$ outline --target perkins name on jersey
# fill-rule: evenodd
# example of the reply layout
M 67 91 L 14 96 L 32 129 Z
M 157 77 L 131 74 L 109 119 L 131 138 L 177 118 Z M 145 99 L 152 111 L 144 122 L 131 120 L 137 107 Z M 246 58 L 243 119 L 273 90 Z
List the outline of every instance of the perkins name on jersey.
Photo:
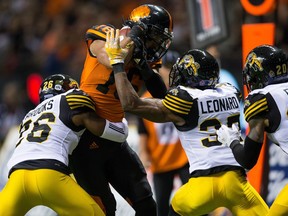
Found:
M 214 100 L 200 101 L 200 105 L 201 111 L 204 115 L 206 113 L 221 112 L 239 108 L 239 103 L 237 98 L 235 97 L 228 97 L 224 98 L 219 98 Z
M 40 105 L 40 106 L 35 109 L 30 111 L 25 117 L 25 119 L 29 118 L 45 111 L 49 110 L 53 108 L 53 99 L 45 103 Z

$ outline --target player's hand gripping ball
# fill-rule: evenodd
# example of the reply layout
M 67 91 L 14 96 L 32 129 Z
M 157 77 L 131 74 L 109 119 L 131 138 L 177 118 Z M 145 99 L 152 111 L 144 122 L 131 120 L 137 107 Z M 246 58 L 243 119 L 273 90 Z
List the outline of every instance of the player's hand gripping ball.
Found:
M 116 64 L 123 63 L 124 63 L 125 57 L 126 57 L 128 53 L 128 49 L 124 48 L 121 48 L 120 43 L 120 38 L 119 29 L 115 29 L 117 30 L 112 29 L 108 31 L 106 37 L 105 49 L 109 58 L 110 63 L 112 66 Z

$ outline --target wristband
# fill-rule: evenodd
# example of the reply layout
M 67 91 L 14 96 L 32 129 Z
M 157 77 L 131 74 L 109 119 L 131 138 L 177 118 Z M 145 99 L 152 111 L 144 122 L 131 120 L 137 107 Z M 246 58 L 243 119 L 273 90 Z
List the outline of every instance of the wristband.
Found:
M 114 64 L 113 67 L 114 74 L 121 73 L 121 72 L 125 72 L 124 67 L 124 63 L 116 63 L 118 64 Z
M 237 145 L 240 144 L 238 145 L 242 145 L 239 140 L 236 140 L 232 141 L 232 143 L 230 145 L 231 150 L 232 149 Z
M 117 142 L 121 143 L 125 141 L 128 135 L 128 130 L 125 129 L 125 127 L 128 127 L 122 122 L 113 122 L 113 123 L 107 120 L 106 119 L 106 124 L 102 135 L 99 137 L 106 139 L 116 142 Z

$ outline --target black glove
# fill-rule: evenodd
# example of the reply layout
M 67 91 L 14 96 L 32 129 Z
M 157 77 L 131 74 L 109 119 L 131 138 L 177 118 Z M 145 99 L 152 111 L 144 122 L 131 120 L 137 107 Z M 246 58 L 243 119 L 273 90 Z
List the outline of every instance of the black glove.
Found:
M 141 22 L 136 22 L 138 23 L 133 23 L 133 25 L 130 32 L 128 36 L 131 38 L 135 45 L 135 47 L 142 48 L 144 45 L 145 38 L 148 30 L 148 26 L 145 24 Z

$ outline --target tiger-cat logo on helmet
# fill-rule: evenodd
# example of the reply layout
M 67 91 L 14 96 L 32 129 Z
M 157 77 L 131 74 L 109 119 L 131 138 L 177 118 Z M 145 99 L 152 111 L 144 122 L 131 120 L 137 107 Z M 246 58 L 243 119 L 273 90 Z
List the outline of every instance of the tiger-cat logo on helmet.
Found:
M 198 69 L 200 68 L 200 64 L 196 62 L 193 56 L 191 55 L 185 55 L 181 60 L 179 63 L 182 65 L 184 65 L 184 69 L 188 69 L 189 67 L 193 69 L 191 70 L 187 70 L 189 75 L 192 75 L 192 72 L 194 76 L 198 76 Z
M 253 68 L 254 71 L 263 71 L 263 69 L 262 65 L 263 59 L 258 57 L 257 56 L 253 51 L 252 53 L 250 53 L 246 61 L 245 65 L 247 65 L 250 67 L 248 68 Z

